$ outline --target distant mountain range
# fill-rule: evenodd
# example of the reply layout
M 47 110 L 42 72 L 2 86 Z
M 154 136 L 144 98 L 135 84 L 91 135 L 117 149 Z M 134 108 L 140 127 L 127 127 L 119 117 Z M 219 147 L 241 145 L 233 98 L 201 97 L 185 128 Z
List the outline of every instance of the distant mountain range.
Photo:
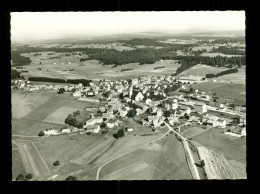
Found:
M 187 30 L 176 30 L 173 32 L 166 31 L 162 32 L 148 32 L 126 33 L 117 34 L 103 35 L 93 35 L 77 34 L 67 35 L 62 37 L 50 39 L 37 40 L 29 41 L 31 43 L 43 43 L 47 42 L 56 43 L 60 43 L 64 42 L 69 43 L 75 43 L 81 41 L 113 41 L 130 39 L 139 38 L 156 38 L 158 39 L 163 38 L 167 38 L 173 36 L 193 35 L 194 36 L 244 36 L 245 34 L 245 30 L 227 30 L 217 31 L 201 29 L 189 29 Z

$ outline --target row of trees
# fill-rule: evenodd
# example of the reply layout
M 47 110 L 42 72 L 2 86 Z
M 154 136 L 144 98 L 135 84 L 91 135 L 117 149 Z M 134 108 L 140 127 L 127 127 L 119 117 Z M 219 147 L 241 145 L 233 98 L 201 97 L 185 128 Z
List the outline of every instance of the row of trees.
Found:
M 220 46 L 216 48 L 214 47 L 213 46 L 212 52 L 219 52 L 224 54 L 237 55 L 245 55 L 245 51 L 243 50 L 239 50 L 239 47 L 230 47 L 224 46 Z
M 238 71 L 238 69 L 228 69 L 230 70 L 226 70 L 216 74 L 206 74 L 206 78 L 211 78 L 218 77 L 224 75 L 233 73 L 237 73 Z
M 39 77 L 29 77 L 28 80 L 31 81 L 49 82 L 58 83 L 66 83 L 77 84 L 82 83 L 84 87 L 85 86 L 89 86 L 89 84 L 91 81 L 92 80 L 82 79 L 70 79 L 66 80 L 57 78 Z

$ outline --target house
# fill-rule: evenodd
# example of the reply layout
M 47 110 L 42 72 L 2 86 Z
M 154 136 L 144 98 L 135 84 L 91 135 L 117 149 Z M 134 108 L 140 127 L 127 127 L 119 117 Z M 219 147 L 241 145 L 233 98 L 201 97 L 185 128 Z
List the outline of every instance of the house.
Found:
M 103 119 L 108 119 L 109 120 L 114 118 L 115 116 L 114 117 L 113 113 L 109 112 L 105 113 L 103 113 L 102 116 Z
M 71 129 L 66 128 L 62 128 L 61 131 L 61 133 L 70 133 L 71 131 Z
M 106 110 L 106 108 L 104 107 L 100 107 L 98 110 L 99 112 L 104 113 Z
M 207 112 L 206 105 L 206 104 L 205 104 L 198 103 L 194 104 L 194 111 L 199 113 L 203 113 Z
M 147 125 L 148 127 L 149 123 L 149 122 L 143 119 L 141 121 L 142 126 L 143 125 Z
M 81 96 L 81 92 L 79 91 L 75 91 L 73 94 L 74 97 L 80 97 Z
M 100 126 L 98 125 L 92 125 L 87 127 L 87 132 L 94 133 L 98 133 L 100 130 Z
M 115 125 L 116 124 L 112 122 L 108 122 L 107 125 L 108 128 L 112 129 Z
M 85 127 L 93 125 L 102 123 L 103 122 L 103 118 L 99 117 L 96 118 L 92 116 L 92 118 L 91 119 L 86 121 Z
M 226 126 L 226 120 L 222 119 L 218 119 L 217 122 L 217 126 L 222 127 L 220 128 L 225 128 Z
M 125 107 L 124 107 L 119 111 L 119 115 L 122 117 L 125 117 L 127 115 L 128 111 L 129 110 Z
M 201 120 L 201 118 L 197 116 L 191 116 L 188 121 L 195 122 L 200 122 Z
M 148 122 L 151 122 L 155 120 L 158 120 L 160 118 L 157 116 L 148 116 L 147 119 L 148 117 Z
M 170 125 L 172 126 L 176 123 L 178 123 L 178 117 L 168 117 L 167 119 Z
M 57 132 L 59 131 L 52 129 L 47 129 L 44 131 L 44 135 L 56 135 L 61 134 Z
M 145 105 L 147 104 L 140 102 L 135 102 L 135 104 L 136 106 L 144 111 L 146 111 L 149 107 Z
M 164 114 L 163 113 L 162 109 L 158 109 L 156 114 L 158 114 L 156 115 L 160 117 Z
M 145 112 L 142 110 L 143 109 L 138 108 L 136 110 L 136 115 L 140 115 L 141 114 Z
M 148 105 L 152 102 L 152 100 L 148 98 L 145 100 L 145 104 Z
M 130 132 L 134 131 L 134 127 L 127 127 L 124 129 L 128 132 Z
M 140 92 L 135 93 L 137 92 L 133 92 L 132 98 L 130 98 L 138 102 L 139 101 L 141 101 L 144 97 L 142 93 Z

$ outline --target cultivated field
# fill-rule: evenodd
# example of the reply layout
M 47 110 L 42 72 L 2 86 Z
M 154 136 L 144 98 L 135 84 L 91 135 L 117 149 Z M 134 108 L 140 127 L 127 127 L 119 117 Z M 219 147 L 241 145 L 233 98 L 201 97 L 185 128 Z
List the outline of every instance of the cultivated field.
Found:
M 196 65 L 191 68 L 184 71 L 177 76 L 177 77 L 193 75 L 195 76 L 199 75 L 197 76 L 206 76 L 206 74 L 214 74 L 227 70 L 227 68 L 212 67 L 210 66 L 198 64 L 199 65 Z
M 87 164 L 96 158 L 101 154 L 107 150 L 115 140 L 115 138 L 111 137 L 107 137 L 105 136 L 89 146 L 88 149 L 81 152 L 73 159 L 72 158 L 71 162 L 82 165 L 83 164 Z
M 16 178 L 20 173 L 25 174 L 27 173 L 23 165 L 21 157 L 18 150 L 18 147 L 13 144 L 12 145 L 12 180 L 15 180 Z
M 22 160 L 24 168 L 27 173 L 32 173 L 34 177 L 36 177 L 42 175 L 49 174 L 50 172 L 50 170 L 48 166 L 36 147 L 32 141 L 28 140 L 13 139 L 12 142 L 14 144 L 18 147 L 18 150 Z
M 75 111 L 79 109 L 75 108 L 69 107 L 64 107 L 64 106 L 59 108 L 44 119 L 43 122 L 55 123 L 60 124 L 65 124 L 65 120 L 69 114 L 71 114 Z
M 21 91 L 23 92 L 16 92 L 12 91 L 12 118 L 20 119 L 21 118 L 33 111 L 35 109 L 43 104 L 49 100 L 51 96 L 49 95 L 42 95 L 41 93 L 29 92 Z

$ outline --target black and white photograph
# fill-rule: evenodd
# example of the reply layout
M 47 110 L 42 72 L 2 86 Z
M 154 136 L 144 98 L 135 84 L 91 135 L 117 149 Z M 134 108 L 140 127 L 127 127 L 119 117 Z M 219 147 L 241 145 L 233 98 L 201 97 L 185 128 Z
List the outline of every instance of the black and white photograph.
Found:
M 11 56 L 11 113 L 12 181 L 77 181 L 138 180 L 228 180 L 247 179 L 246 114 L 246 11 L 180 11 L 78 12 L 10 12 Z

